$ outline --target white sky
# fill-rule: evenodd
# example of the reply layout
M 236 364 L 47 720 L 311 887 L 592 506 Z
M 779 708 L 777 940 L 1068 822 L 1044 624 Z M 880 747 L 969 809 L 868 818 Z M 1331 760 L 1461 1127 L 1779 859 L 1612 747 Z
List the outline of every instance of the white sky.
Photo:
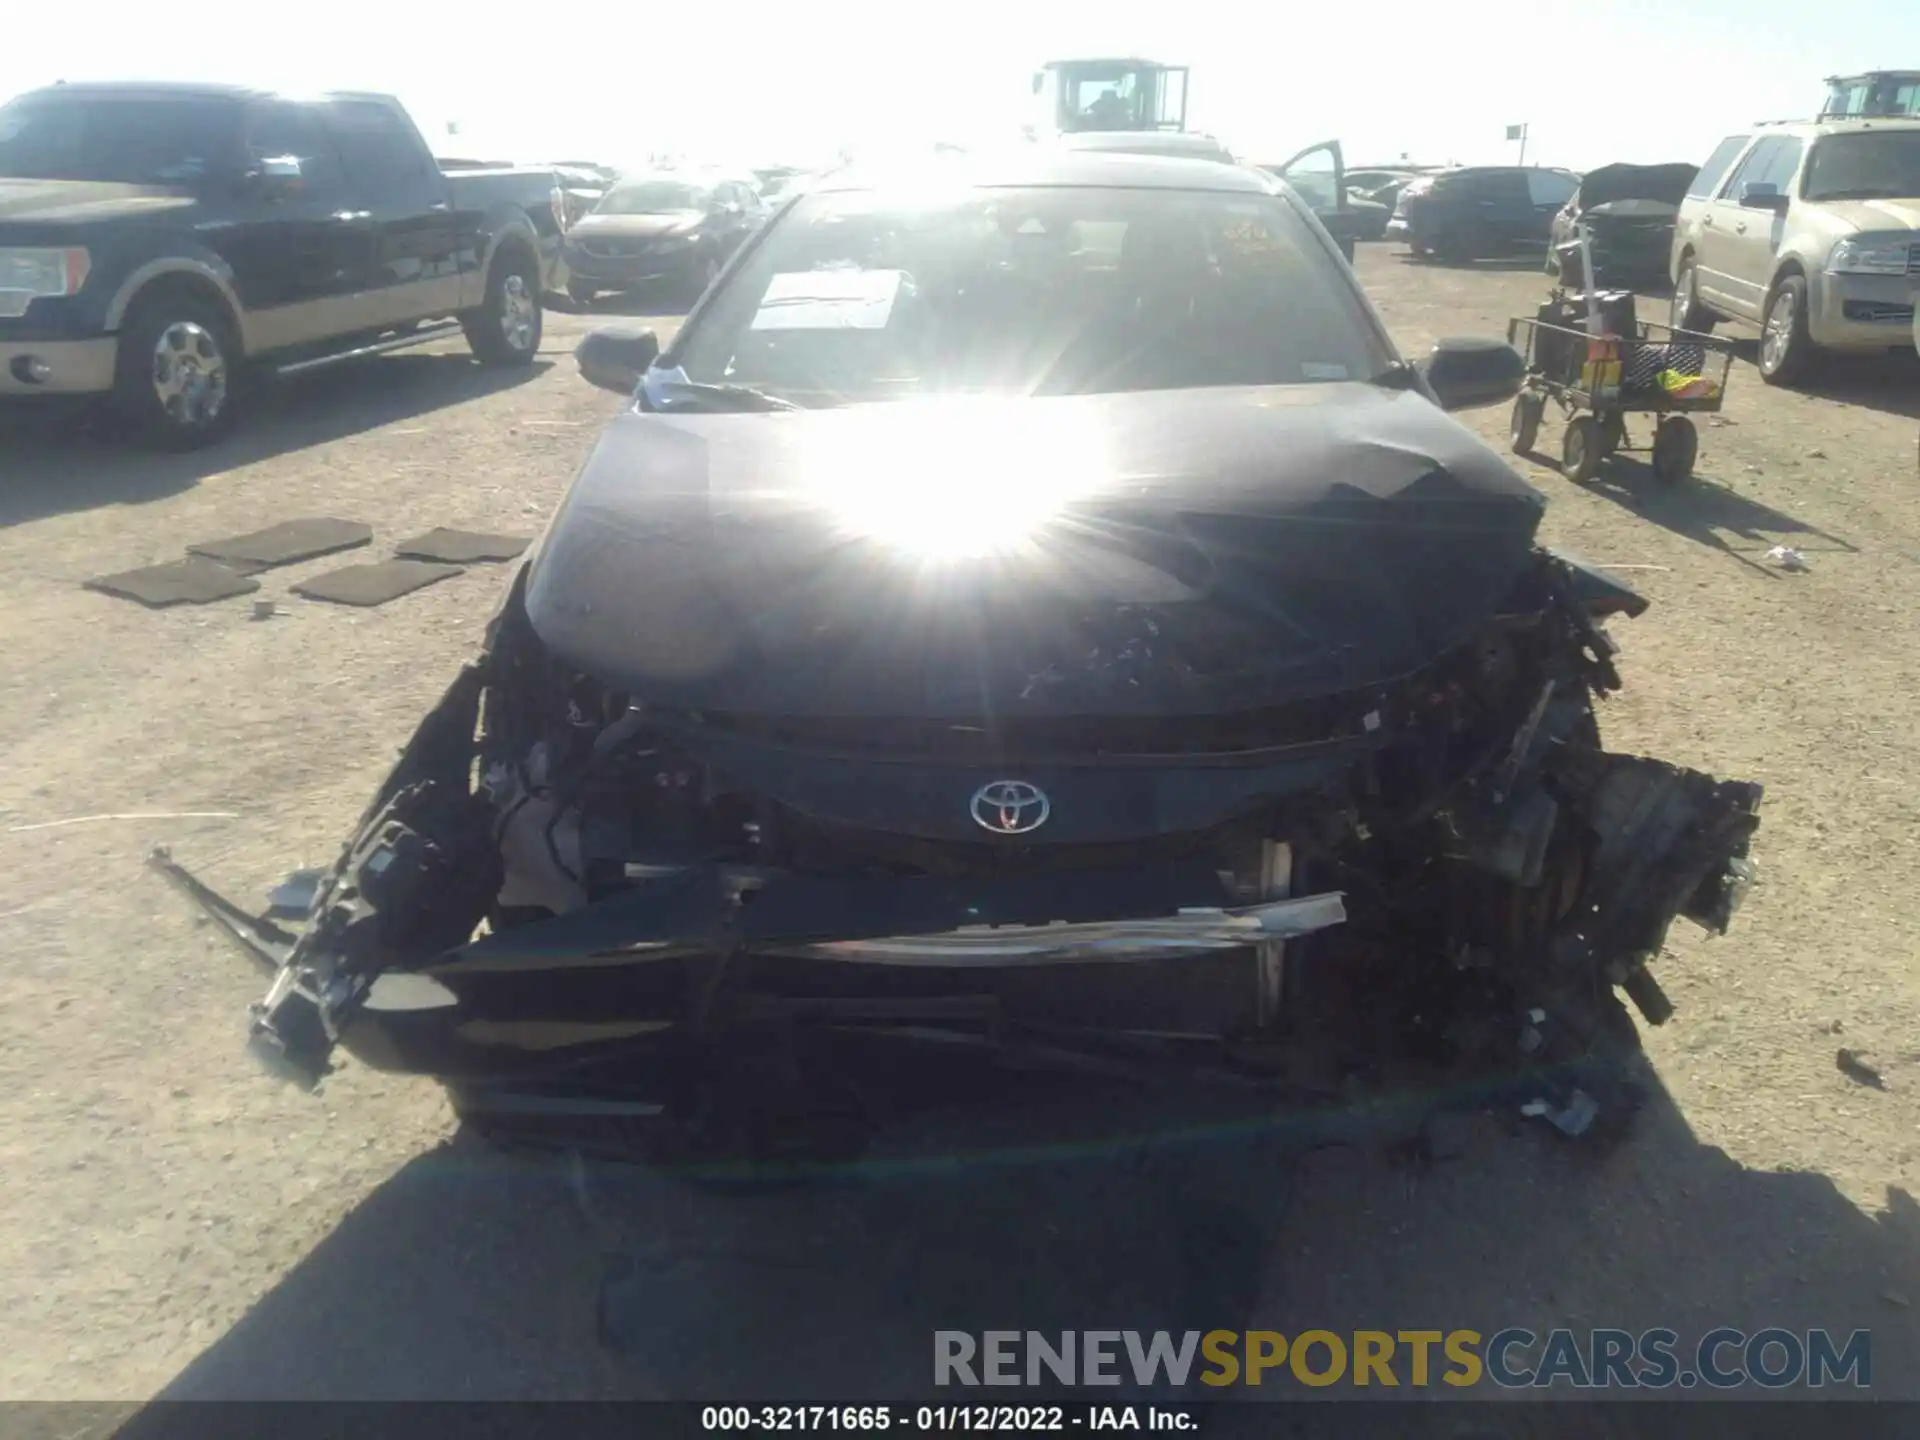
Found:
M 330 0 L 313 7 L 202 0 L 185 10 L 123 0 L 95 0 L 76 15 L 21 0 L 0 27 L 0 97 L 59 78 L 226 79 L 293 91 L 353 87 L 399 94 L 442 152 L 514 159 L 577 158 L 634 164 L 654 149 L 685 150 L 730 163 L 815 163 L 843 145 L 1007 134 L 1030 115 L 1029 75 L 1042 59 L 1129 53 L 1192 67 L 1189 119 L 1253 159 L 1275 161 L 1317 140 L 1341 138 L 1350 162 L 1512 160 L 1505 125 L 1530 125 L 1529 159 L 1581 169 L 1617 160 L 1699 160 L 1724 132 L 1755 120 L 1809 114 L 1835 70 L 1920 66 L 1920 2 L 1860 0 L 1836 13 L 1798 0 L 1598 0 L 1546 8 L 1505 0 L 1356 0 L 1324 6 L 1212 0 L 971 0 L 940 6 L 834 0 L 721 7 L 580 0 L 552 8 L 401 7 L 388 0 Z

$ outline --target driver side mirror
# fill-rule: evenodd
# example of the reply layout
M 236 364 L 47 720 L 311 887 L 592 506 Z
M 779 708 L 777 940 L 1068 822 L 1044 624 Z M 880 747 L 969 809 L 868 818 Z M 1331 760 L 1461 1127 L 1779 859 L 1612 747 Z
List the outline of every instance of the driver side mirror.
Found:
M 1780 192 L 1777 185 L 1761 182 L 1749 182 L 1742 185 L 1739 195 L 1739 205 L 1743 208 L 1769 211 L 1778 214 L 1786 212 L 1789 198 Z
M 1510 399 L 1519 392 L 1526 375 L 1526 361 L 1514 347 L 1504 342 L 1471 338 L 1455 338 L 1438 340 L 1429 356 L 1417 368 L 1443 409 L 1452 410 Z
M 658 337 L 652 329 L 623 326 L 603 326 L 591 331 L 576 348 L 576 358 L 582 377 L 596 387 L 629 397 L 636 391 L 642 377 L 658 358 L 661 349 Z

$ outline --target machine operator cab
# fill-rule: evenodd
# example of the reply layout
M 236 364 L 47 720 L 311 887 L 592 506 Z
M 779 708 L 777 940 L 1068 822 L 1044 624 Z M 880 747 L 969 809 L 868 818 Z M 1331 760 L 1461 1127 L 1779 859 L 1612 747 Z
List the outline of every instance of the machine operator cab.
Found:
M 1828 77 L 1827 95 L 1818 119 L 1841 118 L 1920 117 L 1920 71 L 1872 71 L 1855 75 Z
M 1136 58 L 1097 58 L 1049 61 L 1032 78 L 1033 93 L 1042 101 L 1038 129 L 1045 133 L 1064 134 L 1127 131 L 1181 131 L 1185 130 L 1188 69 Z

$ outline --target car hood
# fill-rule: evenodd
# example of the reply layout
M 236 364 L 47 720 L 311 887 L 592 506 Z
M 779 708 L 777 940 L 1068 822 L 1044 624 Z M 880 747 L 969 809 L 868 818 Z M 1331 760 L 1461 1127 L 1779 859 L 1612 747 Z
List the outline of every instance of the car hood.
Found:
M 687 233 L 697 229 L 703 217 L 697 212 L 670 212 L 662 214 L 591 214 L 578 221 L 568 233 L 575 238 L 612 238 L 648 239 Z
M 112 221 L 151 217 L 161 213 L 193 208 L 197 201 L 189 194 L 169 188 L 98 182 L 0 178 L 0 225 L 13 222 L 71 224 Z
M 1828 201 L 1800 205 L 1796 215 L 1825 220 L 1822 228 L 1841 238 L 1849 234 L 1911 230 L 1920 231 L 1920 197 L 1911 198 Z
M 1347 383 L 1058 397 L 897 402 L 773 414 L 625 415 L 609 426 L 571 487 L 532 560 L 525 600 L 529 622 L 556 659 L 655 703 L 707 710 L 824 717 L 1218 713 L 1364 687 L 1415 670 L 1481 627 L 1529 561 L 1544 499 L 1496 454 L 1420 394 Z
M 1678 207 L 1698 172 L 1698 166 L 1684 163 L 1652 165 L 1641 165 L 1620 163 L 1601 167 L 1582 176 L 1576 199 L 1579 207 L 1587 210 L 1613 202 L 1629 200 L 1655 201 Z

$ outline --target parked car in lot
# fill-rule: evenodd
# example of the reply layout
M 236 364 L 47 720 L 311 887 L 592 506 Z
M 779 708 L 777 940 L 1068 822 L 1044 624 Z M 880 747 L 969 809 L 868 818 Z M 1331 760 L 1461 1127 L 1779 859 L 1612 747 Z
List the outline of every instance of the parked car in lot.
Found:
M 1404 361 L 1300 194 L 1244 167 L 1033 146 L 945 171 L 829 175 L 781 211 L 704 296 L 665 353 L 649 330 L 602 328 L 581 342 L 581 372 L 631 401 L 595 446 L 469 664 L 428 714 L 310 903 L 301 934 L 251 924 L 164 855 L 154 861 L 277 972 L 251 1032 L 279 1072 L 317 1082 L 337 1044 L 375 1067 L 441 1077 L 466 1123 L 501 1140 L 803 1159 L 931 1104 L 992 1103 L 994 1077 L 1017 1073 L 1024 1106 L 1052 1074 L 1105 1077 L 1117 1106 L 1185 1090 L 1249 1097 L 1264 1116 L 1440 1043 L 1467 1074 L 1520 1072 L 1526 1095 L 1617 1120 L 1630 1113 L 1636 1032 L 1615 987 L 1658 1024 L 1669 1010 L 1649 968 L 1676 916 L 1722 931 L 1745 887 L 1760 788 L 1602 748 L 1596 702 L 1621 684 L 1602 618 L 1646 608 L 1633 592 L 1540 546 L 1541 495 L 1443 407 L 1513 396 L 1522 360 L 1504 344 L 1449 343 L 1420 366 Z
M 443 172 L 404 109 L 390 97 L 355 92 L 299 100 L 238 87 L 72 84 L 28 92 L 0 108 L 0 399 L 40 401 L 61 397 L 105 397 L 152 442 L 177 449 L 207 444 L 228 430 L 244 412 L 248 377 L 262 369 L 291 373 L 356 355 L 417 344 L 458 328 L 485 365 L 530 364 L 541 342 L 543 297 L 555 284 L 563 203 L 552 171 L 493 168 L 467 173 Z
M 1680 207 L 1671 253 L 1673 325 L 1701 331 L 1724 319 L 1761 328 L 1758 369 L 1770 383 L 1790 384 L 1808 374 L 1824 350 L 1882 351 L 1909 345 L 1920 273 L 1920 119 L 1880 118 L 1767 125 L 1726 137 L 1703 164 Z
M 669 170 L 620 178 L 592 210 L 569 229 L 564 248 L 571 299 L 584 306 L 605 292 L 628 292 L 656 285 L 672 286 L 687 296 L 697 296 L 711 283 L 737 246 L 763 222 L 768 209 L 752 179 L 699 171 Z
M 1577 243 L 1577 225 L 1586 223 L 1598 285 L 1646 291 L 1667 281 L 1678 208 L 1699 168 L 1691 164 L 1611 164 L 1584 174 L 1576 191 L 1552 220 L 1547 267 L 1548 273 L 1563 274 L 1561 246 Z
M 1411 180 L 1400 189 L 1386 232 L 1388 238 L 1403 240 L 1416 256 L 1433 255 L 1450 263 L 1510 256 L 1546 247 L 1554 217 L 1574 193 L 1580 177 L 1566 170 L 1511 166 L 1460 167 Z

